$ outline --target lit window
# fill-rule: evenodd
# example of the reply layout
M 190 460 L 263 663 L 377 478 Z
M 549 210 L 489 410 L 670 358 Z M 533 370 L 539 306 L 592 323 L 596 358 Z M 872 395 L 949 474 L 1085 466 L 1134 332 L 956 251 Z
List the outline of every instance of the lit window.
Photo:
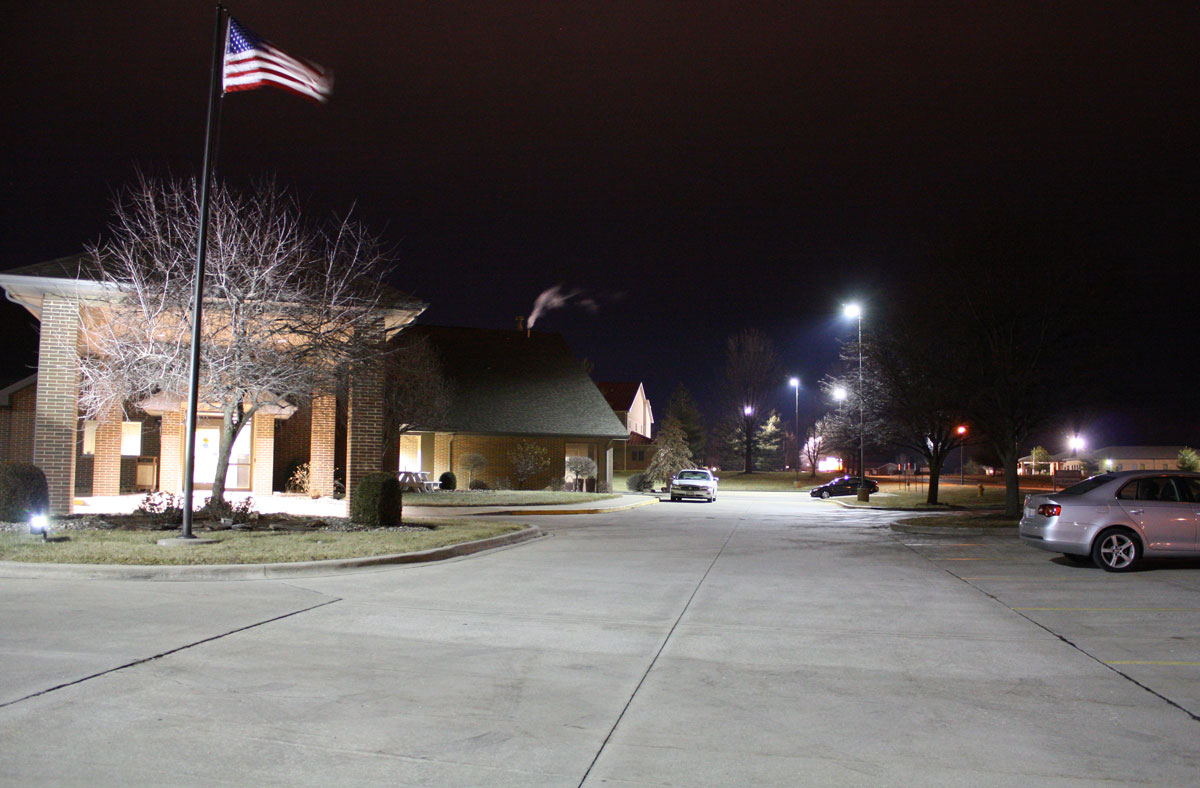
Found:
M 91 419 L 83 422 L 83 446 L 82 451 L 83 455 L 95 455 L 96 428 L 97 423 Z
M 122 456 L 139 456 L 141 453 L 142 441 L 142 427 L 141 422 L 122 422 L 122 428 L 121 451 Z

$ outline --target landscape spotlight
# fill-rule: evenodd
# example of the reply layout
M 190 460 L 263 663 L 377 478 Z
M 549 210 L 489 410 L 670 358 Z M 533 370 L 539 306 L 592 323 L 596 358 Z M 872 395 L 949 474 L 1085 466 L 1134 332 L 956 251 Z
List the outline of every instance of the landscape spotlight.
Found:
M 34 514 L 30 520 L 29 529 L 31 534 L 41 534 L 43 540 L 47 540 L 50 529 L 48 519 L 45 515 L 39 514 Z

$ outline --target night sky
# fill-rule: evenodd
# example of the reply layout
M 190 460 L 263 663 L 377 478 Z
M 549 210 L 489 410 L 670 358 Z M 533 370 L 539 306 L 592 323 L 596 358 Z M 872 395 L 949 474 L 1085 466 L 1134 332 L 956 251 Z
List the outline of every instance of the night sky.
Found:
M 380 3 L 243 0 L 229 7 L 239 22 L 288 51 L 334 70 L 333 99 L 323 107 L 273 89 L 234 94 L 224 100 L 219 174 L 239 184 L 269 172 L 296 190 L 309 213 L 320 217 L 350 208 L 397 249 L 396 285 L 432 304 L 422 322 L 510 329 L 549 286 L 581 291 L 574 303 L 543 315 L 536 327 L 561 332 L 601 380 L 643 380 L 660 415 L 679 380 L 707 405 L 716 405 L 724 339 L 739 328 L 756 327 L 773 337 L 786 371 L 804 378 L 803 413 L 821 412 L 815 381 L 832 369 L 838 340 L 851 334 L 838 311 L 851 298 L 878 306 L 945 234 L 990 214 L 1072 224 L 1103 252 L 1095 259 L 1097 342 L 1110 343 L 1121 395 L 1086 411 L 1090 443 L 1197 443 L 1195 333 L 1199 14 L 1195 2 L 768 2 L 468 2 Z M 3 20 L 3 222 L 0 269 L 78 252 L 102 234 L 112 192 L 142 170 L 193 176 L 200 168 L 214 10 L 208 2 L 8 3 Z M 0 384 L 18 379 L 35 358 L 31 317 L 7 303 L 0 315 L 16 339 L 6 345 Z M 1134 362 L 1138 337 L 1155 346 L 1151 364 Z M 781 378 L 779 408 L 790 420 L 793 394 Z

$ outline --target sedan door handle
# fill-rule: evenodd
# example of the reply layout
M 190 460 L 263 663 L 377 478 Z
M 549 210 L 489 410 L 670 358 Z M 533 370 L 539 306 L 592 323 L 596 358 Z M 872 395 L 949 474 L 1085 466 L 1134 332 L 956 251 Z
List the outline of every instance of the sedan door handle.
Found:
M 1144 514 L 1145 509 L 1129 509 L 1128 512 L 1132 515 L 1139 515 Z

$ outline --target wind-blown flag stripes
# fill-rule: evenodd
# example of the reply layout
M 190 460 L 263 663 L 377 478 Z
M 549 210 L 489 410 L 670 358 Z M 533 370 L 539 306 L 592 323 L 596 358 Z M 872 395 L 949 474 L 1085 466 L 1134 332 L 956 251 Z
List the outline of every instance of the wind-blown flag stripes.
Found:
M 325 102 L 332 91 L 332 75 L 320 65 L 290 56 L 267 41 L 256 36 L 229 16 L 226 37 L 222 89 L 224 93 L 270 86 L 285 89 L 319 102 Z

